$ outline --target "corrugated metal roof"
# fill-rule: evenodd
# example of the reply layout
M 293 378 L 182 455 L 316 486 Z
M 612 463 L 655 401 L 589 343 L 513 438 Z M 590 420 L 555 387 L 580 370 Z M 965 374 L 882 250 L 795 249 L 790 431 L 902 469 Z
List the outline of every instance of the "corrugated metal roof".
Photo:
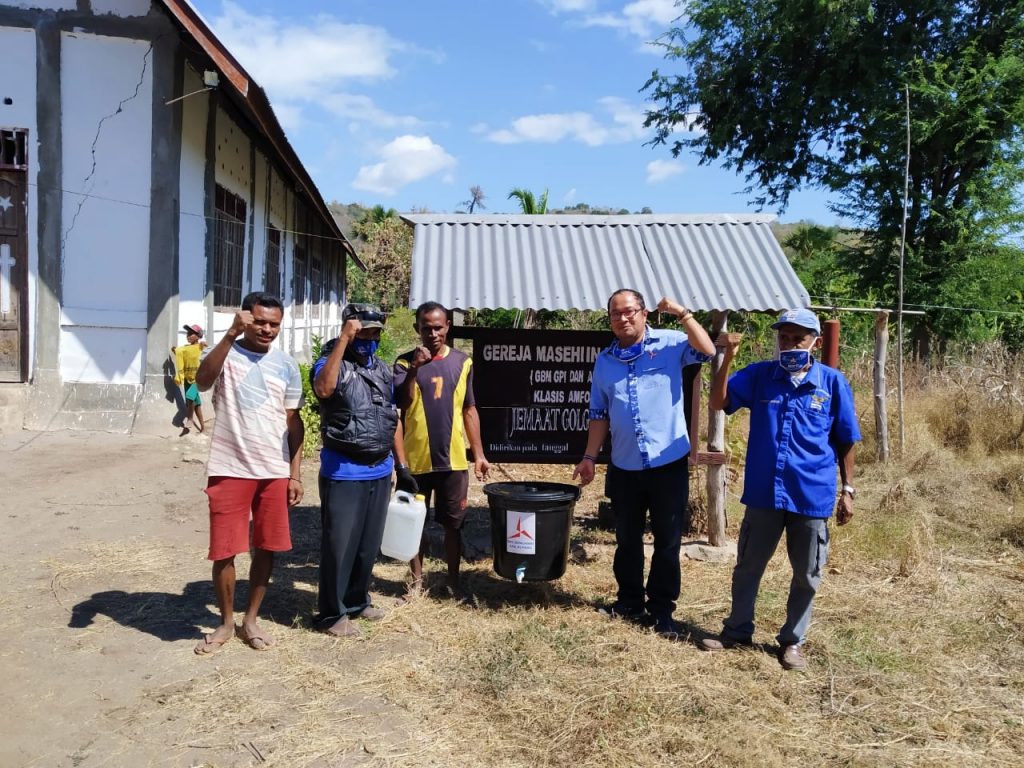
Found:
M 742 214 L 585 216 L 575 215 L 406 214 L 402 217 L 414 226 L 410 307 L 431 299 L 451 308 L 604 309 L 611 293 L 624 286 L 641 291 L 652 307 L 664 295 L 696 310 L 776 311 L 809 304 L 809 297 L 769 227 L 775 216 Z

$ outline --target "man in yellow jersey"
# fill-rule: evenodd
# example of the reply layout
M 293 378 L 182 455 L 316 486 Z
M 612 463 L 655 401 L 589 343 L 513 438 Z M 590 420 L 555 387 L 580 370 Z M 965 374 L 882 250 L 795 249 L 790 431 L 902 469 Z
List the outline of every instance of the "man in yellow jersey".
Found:
M 447 309 L 437 302 L 426 302 L 417 307 L 415 326 L 423 345 L 398 357 L 394 367 L 395 400 L 403 412 L 404 444 L 409 468 L 397 467 L 400 477 L 403 470 L 412 472 L 429 508 L 433 496 L 434 517 L 445 530 L 445 557 L 448 569 L 447 586 L 452 595 L 461 598 L 459 576 L 462 546 L 461 530 L 465 517 L 468 488 L 467 438 L 473 457 L 475 474 L 478 480 L 486 479 L 490 466 L 484 455 L 480 435 L 480 424 L 472 388 L 472 359 L 464 353 L 445 345 L 450 326 Z M 422 585 L 423 547 L 411 563 L 410 593 L 415 593 Z

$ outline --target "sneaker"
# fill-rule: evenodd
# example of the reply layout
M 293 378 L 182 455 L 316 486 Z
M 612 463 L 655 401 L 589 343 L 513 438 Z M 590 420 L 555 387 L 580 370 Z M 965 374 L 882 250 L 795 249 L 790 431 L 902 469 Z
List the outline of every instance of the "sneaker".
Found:
M 707 637 L 700 640 L 698 646 L 701 650 L 713 652 L 732 649 L 738 647 L 748 647 L 752 645 L 751 640 L 738 640 L 722 635 L 716 637 Z
M 779 655 L 779 661 L 783 668 L 787 670 L 805 670 L 807 663 L 800 645 L 793 644 L 785 646 L 781 651 Z
M 356 615 L 358 617 L 370 621 L 378 621 L 382 619 L 386 616 L 386 612 L 382 609 L 372 605 L 369 605 Z
M 654 618 L 654 629 L 655 633 L 664 638 L 670 640 L 678 640 L 681 633 L 678 626 L 671 615 L 662 615 Z

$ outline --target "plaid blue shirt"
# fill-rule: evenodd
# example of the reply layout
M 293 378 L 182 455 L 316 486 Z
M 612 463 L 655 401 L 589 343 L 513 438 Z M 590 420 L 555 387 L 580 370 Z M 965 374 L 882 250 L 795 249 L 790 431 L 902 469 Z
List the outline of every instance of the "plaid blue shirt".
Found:
M 614 465 L 624 470 L 640 470 L 661 466 L 685 457 L 690 451 L 683 400 L 682 368 L 690 364 L 707 362 L 712 358 L 692 349 L 684 332 L 647 327 L 641 354 L 634 361 L 624 362 L 616 359 L 610 351 L 618 342 L 602 352 L 595 362 L 592 384 L 589 418 L 609 421 L 611 433 L 611 460 Z
M 742 502 L 749 507 L 785 510 L 810 517 L 826 518 L 832 515 L 836 501 L 837 448 L 861 440 L 851 387 L 842 373 L 815 360 L 801 383 L 795 388 L 788 373 L 775 360 L 754 363 L 734 373 L 728 380 L 728 414 L 745 407 L 751 411 Z

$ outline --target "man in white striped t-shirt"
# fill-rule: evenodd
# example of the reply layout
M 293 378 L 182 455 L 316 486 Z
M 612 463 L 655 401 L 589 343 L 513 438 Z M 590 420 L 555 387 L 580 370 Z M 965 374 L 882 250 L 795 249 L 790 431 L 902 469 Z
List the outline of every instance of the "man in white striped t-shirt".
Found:
M 214 386 L 215 420 L 207 471 L 210 518 L 210 548 L 208 558 L 213 561 L 213 580 L 222 619 L 221 625 L 194 648 L 199 656 L 215 653 L 236 634 L 249 646 L 259 651 L 270 647 L 275 641 L 257 625 L 258 611 L 270 579 L 275 552 L 291 549 L 288 510 L 302 499 L 301 464 L 304 427 L 299 413 L 302 403 L 301 373 L 294 359 L 282 351 L 271 347 L 279 332 L 284 310 L 279 298 L 262 292 L 247 295 L 230 328 L 204 358 L 195 376 L 200 391 Z M 234 625 L 235 555 L 250 550 L 250 515 L 252 520 L 252 558 L 249 576 L 250 591 L 248 605 L 240 628 Z

